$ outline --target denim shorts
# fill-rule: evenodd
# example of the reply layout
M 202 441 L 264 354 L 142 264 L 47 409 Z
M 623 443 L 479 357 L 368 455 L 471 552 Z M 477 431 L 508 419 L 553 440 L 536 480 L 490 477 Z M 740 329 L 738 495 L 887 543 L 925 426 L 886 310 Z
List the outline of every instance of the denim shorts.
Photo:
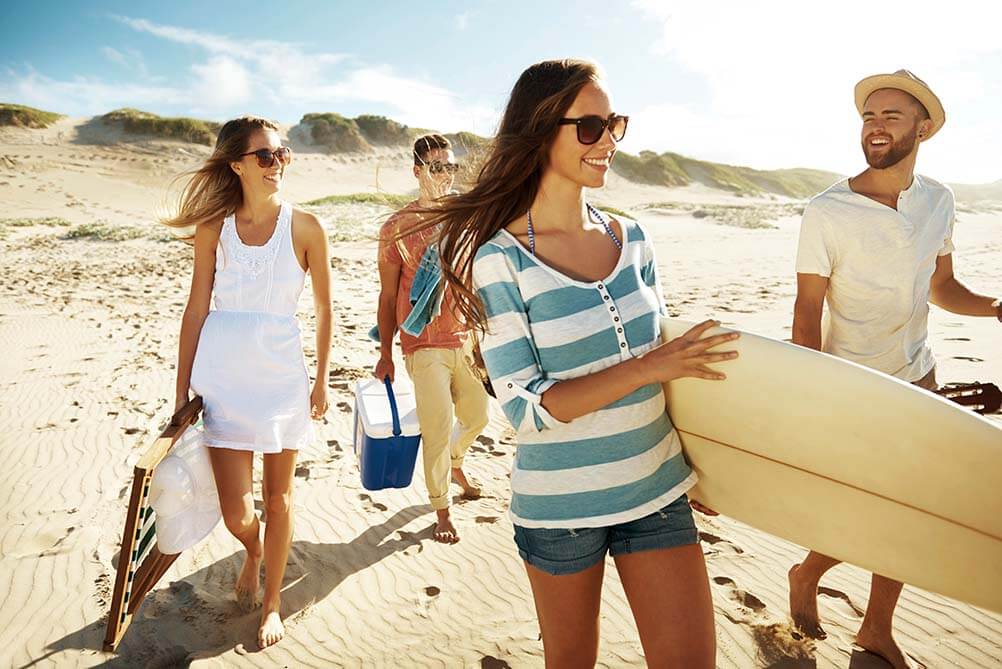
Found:
M 652 514 L 633 521 L 606 527 L 570 529 L 564 528 L 528 528 L 515 525 L 514 539 L 523 560 L 534 567 L 552 575 L 566 575 L 580 572 L 604 560 L 607 552 L 614 556 L 635 552 L 676 547 L 698 543 L 697 532 L 687 496 L 683 494 L 680 498 Z

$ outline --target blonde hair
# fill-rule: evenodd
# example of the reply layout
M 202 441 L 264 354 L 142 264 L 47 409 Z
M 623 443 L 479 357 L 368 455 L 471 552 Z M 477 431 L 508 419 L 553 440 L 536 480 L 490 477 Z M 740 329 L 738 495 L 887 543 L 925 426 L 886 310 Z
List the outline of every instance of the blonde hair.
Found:
M 230 163 L 241 161 L 241 154 L 247 151 L 249 140 L 254 133 L 261 130 L 280 130 L 275 122 L 257 116 L 244 116 L 226 122 L 219 131 L 214 151 L 201 167 L 194 171 L 180 175 L 174 180 L 189 178 L 179 198 L 177 213 L 174 217 L 160 221 L 171 228 L 188 229 L 190 233 L 180 238 L 189 241 L 194 240 L 194 230 L 198 225 L 221 220 L 236 211 L 243 202 L 243 192 L 239 177 L 232 169 Z

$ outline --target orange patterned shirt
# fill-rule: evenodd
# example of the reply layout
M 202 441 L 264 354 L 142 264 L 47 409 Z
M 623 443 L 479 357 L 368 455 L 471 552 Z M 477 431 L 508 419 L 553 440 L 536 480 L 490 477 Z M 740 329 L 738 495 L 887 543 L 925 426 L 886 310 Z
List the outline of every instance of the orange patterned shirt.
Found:
M 409 316 L 411 309 L 409 298 L 411 287 L 421 260 L 429 244 L 437 242 L 438 228 L 429 228 L 395 240 L 396 235 L 420 222 L 422 216 L 414 211 L 419 206 L 415 200 L 390 217 L 380 228 L 379 262 L 401 265 L 396 305 L 396 315 L 398 327 Z M 407 355 L 420 348 L 459 348 L 464 344 L 467 327 L 453 315 L 454 300 L 449 289 L 445 288 L 440 315 L 432 319 L 417 338 L 399 330 L 403 354 Z

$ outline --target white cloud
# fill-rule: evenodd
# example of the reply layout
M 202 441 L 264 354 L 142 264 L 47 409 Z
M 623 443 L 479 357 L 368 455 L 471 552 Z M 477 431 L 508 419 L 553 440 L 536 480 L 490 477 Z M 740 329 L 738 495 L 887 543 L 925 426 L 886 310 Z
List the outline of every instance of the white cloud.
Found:
M 244 104 L 253 98 L 253 86 L 251 74 L 244 66 L 228 56 L 214 56 L 206 63 L 193 65 L 192 70 L 198 78 L 193 87 L 194 98 L 198 105 L 208 110 L 223 110 Z
M 189 93 L 172 87 L 152 85 L 110 83 L 80 76 L 68 81 L 54 80 L 28 67 L 24 74 L 8 69 L 0 80 L 0 99 L 11 100 L 50 111 L 66 113 L 70 109 L 74 114 L 89 115 L 104 114 L 113 109 L 128 106 L 135 106 L 138 102 L 168 106 L 182 105 L 191 101 Z
M 290 103 L 300 106 L 311 106 L 318 111 L 335 109 L 347 102 L 361 101 L 388 106 L 394 119 L 407 124 L 449 130 L 465 129 L 486 134 L 492 132 L 498 114 L 488 106 L 464 101 L 448 89 L 419 79 L 402 76 L 386 65 L 361 65 L 346 72 L 344 66 L 348 56 L 336 53 L 312 52 L 297 44 L 267 40 L 238 40 L 212 33 L 156 24 L 143 19 L 116 17 L 120 21 L 136 30 L 174 42 L 198 47 L 211 53 L 209 61 L 192 67 L 199 80 L 194 85 L 196 98 L 209 109 L 230 109 L 257 96 L 279 103 Z
M 127 61 L 125 55 L 119 51 L 109 46 L 103 46 L 101 52 L 111 61 L 120 65 L 127 65 Z
M 679 128 L 667 123 L 634 131 L 650 145 L 678 146 L 680 133 L 699 155 L 728 155 L 732 162 L 772 167 L 802 165 L 851 171 L 859 168 L 858 121 L 851 97 L 854 83 L 868 74 L 908 68 L 927 81 L 942 99 L 948 115 L 948 126 L 935 139 L 935 161 L 920 159 L 920 168 L 956 180 L 989 180 L 1001 175 L 993 157 L 1002 152 L 1002 132 L 982 136 L 976 156 L 969 149 L 971 115 L 985 119 L 1002 115 L 1002 77 L 996 67 L 1002 48 L 997 32 L 1002 20 L 1002 4 L 955 0 L 948 7 L 918 0 L 878 5 L 851 0 L 833 4 L 783 1 L 764 4 L 724 0 L 712 3 L 638 1 L 633 6 L 664 24 L 662 37 L 650 47 L 652 53 L 665 55 L 703 79 L 711 95 L 707 102 L 685 108 L 693 125 Z M 654 102 L 637 115 L 655 117 L 663 103 Z M 977 103 L 980 110 L 964 109 Z

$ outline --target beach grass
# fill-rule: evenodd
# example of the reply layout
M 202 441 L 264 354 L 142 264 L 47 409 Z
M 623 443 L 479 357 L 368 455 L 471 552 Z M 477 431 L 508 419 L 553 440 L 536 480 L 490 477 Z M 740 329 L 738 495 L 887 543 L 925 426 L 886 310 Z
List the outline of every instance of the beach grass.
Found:
M 72 224 L 65 219 L 58 217 L 23 218 L 6 218 L 0 219 L 0 240 L 7 238 L 13 229 L 18 228 L 27 228 L 39 226 L 46 227 L 67 227 Z
M 324 147 L 330 152 L 371 152 L 371 146 L 362 135 L 359 125 L 354 120 L 332 112 L 325 113 L 310 113 L 303 116 L 300 123 L 308 128 L 313 142 Z
M 178 140 L 213 146 L 221 124 L 216 122 L 184 117 L 162 117 L 152 113 L 130 108 L 122 108 L 99 117 L 102 122 L 120 127 L 127 133 L 139 135 L 150 135 L 158 138 Z
M 85 223 L 72 227 L 62 235 L 62 239 L 86 239 L 92 241 L 127 241 L 131 239 L 151 239 L 155 241 L 169 241 L 175 238 L 167 232 L 159 229 L 149 229 L 127 225 L 114 225 L 103 220 L 99 220 L 91 223 Z
M 400 208 L 414 200 L 414 196 L 386 193 L 356 193 L 344 195 L 334 195 L 305 202 L 304 205 L 313 207 L 329 205 L 352 204 L 366 204 L 383 205 L 394 208 Z
M 658 154 L 652 151 L 643 151 L 637 155 L 618 152 L 611 168 L 618 174 L 631 181 L 644 184 L 671 187 L 685 186 L 694 183 L 700 183 L 712 188 L 728 191 L 739 196 L 773 194 L 794 198 L 805 198 L 822 191 L 840 178 L 838 174 L 824 171 L 799 168 L 776 170 L 761 170 L 694 159 L 680 154 L 669 152 Z
M 0 126 L 10 126 L 36 129 L 45 128 L 63 117 L 62 114 L 46 111 L 27 106 L 9 103 L 0 103 Z

